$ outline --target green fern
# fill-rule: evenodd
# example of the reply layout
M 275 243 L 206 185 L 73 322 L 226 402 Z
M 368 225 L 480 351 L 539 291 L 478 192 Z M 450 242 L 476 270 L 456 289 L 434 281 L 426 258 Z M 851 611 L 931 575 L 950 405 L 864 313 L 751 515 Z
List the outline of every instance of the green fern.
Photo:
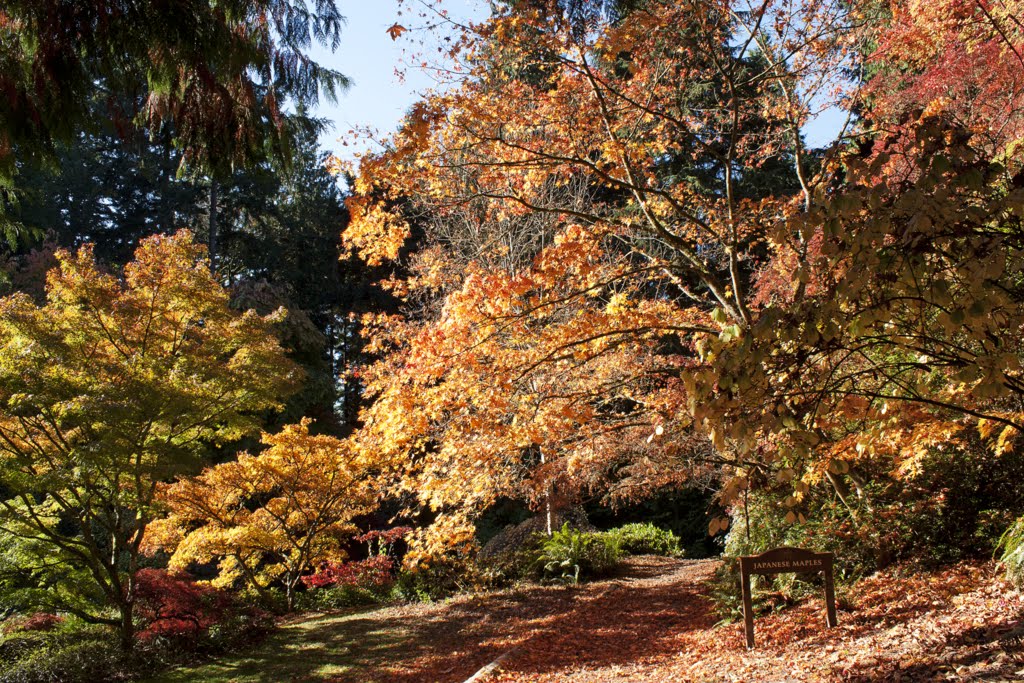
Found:
M 1024 517 L 1020 517 L 1012 524 L 1001 537 L 997 545 L 997 549 L 1002 551 L 1000 562 L 1006 570 L 1008 579 L 1017 587 L 1024 587 Z
M 567 522 L 550 537 L 544 540 L 536 561 L 542 579 L 560 583 L 577 584 L 581 579 L 605 574 L 616 565 L 621 555 L 618 538 L 614 535 L 599 533 L 589 533 L 570 528 Z

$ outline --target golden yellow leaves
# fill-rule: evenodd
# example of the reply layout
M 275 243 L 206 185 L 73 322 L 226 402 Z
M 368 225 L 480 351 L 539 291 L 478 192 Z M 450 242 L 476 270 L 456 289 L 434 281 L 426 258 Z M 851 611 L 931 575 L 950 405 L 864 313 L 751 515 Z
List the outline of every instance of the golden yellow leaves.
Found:
M 35 396 L 36 409 L 61 413 L 70 441 L 54 441 L 43 434 L 23 433 L 21 438 L 49 440 L 45 451 L 63 459 L 77 452 L 78 427 L 87 428 L 96 438 L 112 440 L 104 449 L 106 458 L 164 466 L 174 471 L 174 464 L 163 459 L 193 448 L 197 439 L 233 438 L 252 424 L 242 413 L 275 407 L 296 378 L 296 366 L 287 360 L 272 332 L 271 321 L 252 314 L 239 314 L 229 308 L 227 293 L 211 276 L 202 249 L 185 230 L 173 236 L 156 236 L 142 241 L 122 280 L 99 271 L 89 247 L 57 254 L 59 266 L 48 273 L 47 304 L 38 308 L 20 296 L 4 300 L 0 352 L 0 371 L 6 375 L 0 401 L 7 401 L 6 392 Z M 131 434 L 145 425 L 143 442 L 116 436 Z M 38 368 L 29 375 L 23 373 L 29 366 Z M 13 424 L 7 425 L 16 432 L 24 431 Z
M 409 225 L 402 217 L 378 204 L 369 202 L 364 198 L 355 195 L 346 202 L 351 216 L 350 224 L 344 233 L 344 242 L 355 250 L 369 265 L 379 265 L 384 262 L 396 260 L 399 252 L 409 235 Z
M 992 417 L 979 420 L 978 425 L 978 432 L 983 440 L 989 442 L 994 452 L 998 455 L 1003 455 L 1013 450 L 1017 444 L 1020 436 L 1020 430 L 1013 426 L 1000 422 L 997 418 L 1002 418 L 1008 421 L 1014 421 L 1019 424 L 1024 416 L 1019 413 L 996 413 Z
M 466 556 L 475 545 L 475 527 L 471 519 L 462 510 L 440 514 L 432 525 L 415 530 L 409 538 L 409 551 L 403 561 L 405 566 L 413 571 L 426 568 L 449 553 Z
M 309 434 L 310 420 L 304 418 L 300 424 L 285 425 L 278 434 L 264 434 L 262 440 L 268 448 L 257 455 L 241 454 L 238 459 L 209 468 L 198 476 L 163 487 L 160 498 L 170 511 L 168 518 L 154 522 L 149 549 L 162 548 L 172 551 L 171 566 L 185 567 L 192 562 L 220 561 L 220 581 L 227 586 L 242 578 L 259 588 L 280 577 L 292 583 L 318 563 L 337 556 L 348 536 L 354 531 L 351 520 L 372 510 L 378 495 L 370 475 L 371 464 L 351 443 L 328 436 Z
M 912 477 L 920 472 L 922 463 L 936 448 L 962 446 L 963 442 L 960 436 L 966 427 L 961 423 L 932 419 L 920 423 L 905 431 L 898 432 L 894 434 L 902 443 L 899 452 L 897 475 L 903 477 Z

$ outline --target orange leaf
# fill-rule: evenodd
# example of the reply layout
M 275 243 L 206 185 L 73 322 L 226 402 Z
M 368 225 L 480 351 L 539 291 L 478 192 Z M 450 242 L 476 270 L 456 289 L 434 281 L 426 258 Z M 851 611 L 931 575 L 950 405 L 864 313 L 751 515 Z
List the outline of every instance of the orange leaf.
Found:
M 395 23 L 386 30 L 386 31 L 392 40 L 396 40 L 403 34 L 409 30 L 407 28 L 397 23 Z

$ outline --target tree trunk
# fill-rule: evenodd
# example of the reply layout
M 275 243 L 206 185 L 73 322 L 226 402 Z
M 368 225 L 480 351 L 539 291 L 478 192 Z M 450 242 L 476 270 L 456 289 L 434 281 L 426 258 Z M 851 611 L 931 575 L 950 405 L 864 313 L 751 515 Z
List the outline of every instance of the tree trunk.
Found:
M 545 526 L 546 534 L 549 538 L 553 535 L 552 520 L 551 486 L 549 481 L 545 485 Z M 546 461 L 543 449 L 540 452 L 540 459 L 541 465 L 544 465 Z
M 134 648 L 135 634 L 135 629 L 133 621 L 134 603 L 134 599 L 124 601 L 119 605 L 120 615 L 119 636 L 121 649 L 125 652 L 129 652 Z
M 210 181 L 208 201 L 209 201 L 208 214 L 208 248 L 211 272 L 216 272 L 216 267 L 218 244 L 218 208 L 217 204 L 218 198 L 218 185 L 216 179 L 211 176 Z

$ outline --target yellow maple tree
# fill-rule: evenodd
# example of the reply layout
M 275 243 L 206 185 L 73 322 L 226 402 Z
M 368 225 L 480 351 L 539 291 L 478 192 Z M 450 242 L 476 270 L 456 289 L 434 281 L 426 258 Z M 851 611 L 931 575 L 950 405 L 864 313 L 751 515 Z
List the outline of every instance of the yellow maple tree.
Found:
M 256 412 L 280 408 L 282 400 L 297 386 L 300 371 L 286 356 L 272 330 L 281 313 L 264 318 L 251 311 L 242 313 L 229 308 L 227 291 L 211 276 L 204 249 L 186 230 L 171 236 L 155 236 L 142 241 L 122 277 L 102 271 L 89 246 L 56 253 L 58 265 L 48 273 L 45 304 L 37 305 L 24 293 L 0 298 L 0 528 L 10 546 L 19 545 L 21 567 L 28 572 L 59 568 L 51 589 L 37 595 L 43 604 L 120 628 L 123 646 L 131 647 L 134 637 L 133 615 L 141 547 L 156 514 L 157 483 L 193 469 L 209 443 L 227 443 L 257 429 Z M 117 619 L 97 609 L 97 604 L 118 609 Z
M 160 488 L 160 501 L 170 514 L 154 523 L 146 542 L 149 550 L 163 549 L 171 552 L 170 567 L 183 570 L 193 563 L 218 562 L 219 573 L 213 584 L 231 587 L 241 582 L 262 593 L 277 583 L 283 587 L 288 609 L 294 606 L 295 589 L 302 577 L 323 562 L 343 556 L 343 547 L 356 529 L 351 520 L 372 510 L 378 497 L 366 458 L 347 441 L 308 432 L 312 421 L 304 419 L 298 424 L 287 425 L 277 434 L 264 434 L 261 441 L 268 448 L 256 454 L 243 453 L 235 460 L 208 468 L 200 474 Z

